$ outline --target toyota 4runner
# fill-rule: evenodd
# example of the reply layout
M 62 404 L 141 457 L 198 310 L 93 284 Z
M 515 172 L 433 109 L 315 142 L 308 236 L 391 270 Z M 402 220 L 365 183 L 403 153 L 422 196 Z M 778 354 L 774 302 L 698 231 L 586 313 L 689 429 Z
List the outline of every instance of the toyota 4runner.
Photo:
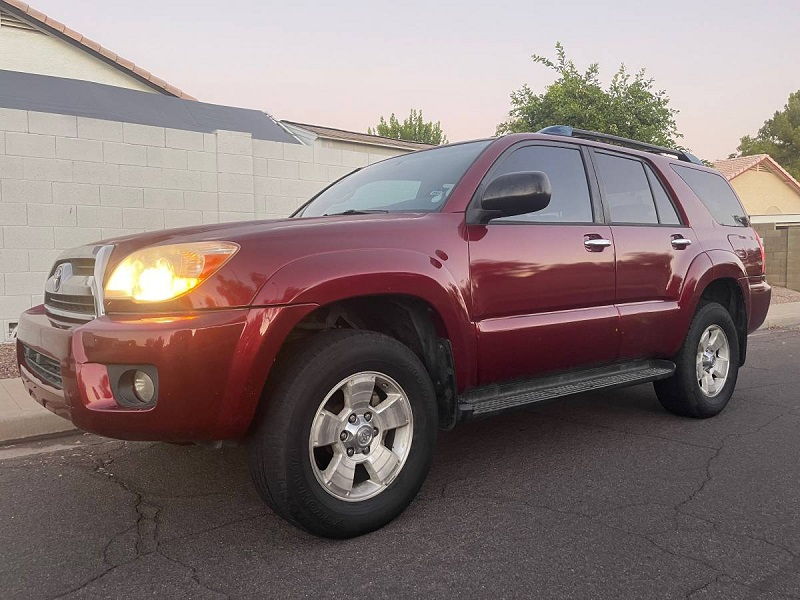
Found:
M 395 157 L 358 170 L 327 187 L 287 219 L 166 230 L 108 240 L 63 253 L 46 282 L 45 303 L 25 312 L 18 326 L 18 361 L 25 386 L 36 401 L 87 431 L 122 439 L 179 442 L 246 440 L 255 487 L 269 505 L 289 521 L 321 536 L 350 537 L 378 528 L 397 516 L 413 499 L 429 470 L 437 429 L 449 429 L 461 422 L 580 392 L 651 382 L 663 407 L 678 415 L 703 419 L 720 413 L 731 398 L 747 349 L 747 335 L 764 321 L 770 300 L 761 242 L 728 182 L 688 153 L 559 125 L 539 132 L 457 144 Z

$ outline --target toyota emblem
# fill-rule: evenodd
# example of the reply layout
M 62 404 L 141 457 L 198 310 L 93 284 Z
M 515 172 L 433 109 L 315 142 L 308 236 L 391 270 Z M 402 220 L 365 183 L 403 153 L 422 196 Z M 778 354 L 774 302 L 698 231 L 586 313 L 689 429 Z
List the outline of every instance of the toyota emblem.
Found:
M 63 270 L 63 265 L 58 265 L 53 274 L 51 278 L 53 285 L 53 291 L 55 292 L 59 291 L 62 282 Z

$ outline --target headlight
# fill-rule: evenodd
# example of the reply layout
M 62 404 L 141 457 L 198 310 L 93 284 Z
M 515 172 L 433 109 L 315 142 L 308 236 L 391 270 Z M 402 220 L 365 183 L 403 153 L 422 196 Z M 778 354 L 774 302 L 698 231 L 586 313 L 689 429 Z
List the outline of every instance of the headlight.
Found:
M 110 299 L 129 299 L 142 302 L 157 302 L 172 299 L 185 293 L 197 286 L 224 265 L 240 249 L 237 244 L 229 242 L 197 242 L 150 247 L 134 252 L 124 259 L 114 270 L 105 287 L 106 297 Z

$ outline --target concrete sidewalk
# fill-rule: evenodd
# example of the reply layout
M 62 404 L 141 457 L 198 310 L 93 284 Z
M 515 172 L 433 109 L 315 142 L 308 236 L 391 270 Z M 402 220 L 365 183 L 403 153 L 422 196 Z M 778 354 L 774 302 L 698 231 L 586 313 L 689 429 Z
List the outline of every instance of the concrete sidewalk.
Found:
M 33 400 L 28 394 L 19 378 L 0 379 L 0 443 L 32 437 L 74 430 L 72 423 L 52 413 Z
M 33 400 L 24 388 L 19 378 L 12 379 L 0 379 L 0 443 L 37 436 L 69 431 L 75 429 L 70 422 L 49 412 Z M 800 302 L 772 305 L 762 329 L 781 327 L 791 327 L 800 326 Z
M 766 319 L 761 329 L 779 327 L 791 327 L 800 326 L 800 302 L 789 302 L 791 303 L 775 304 L 771 305 Z

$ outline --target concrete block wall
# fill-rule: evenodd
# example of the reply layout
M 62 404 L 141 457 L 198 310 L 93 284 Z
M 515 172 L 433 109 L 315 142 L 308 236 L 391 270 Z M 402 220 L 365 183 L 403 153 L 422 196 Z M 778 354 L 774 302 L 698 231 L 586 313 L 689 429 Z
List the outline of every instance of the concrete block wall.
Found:
M 328 183 L 359 167 L 404 152 L 398 149 L 317 139 L 313 145 L 289 144 L 253 139 L 249 133 L 222 131 L 207 133 L 55 114 L 0 108 L 0 337 L 5 339 L 22 311 L 43 301 L 43 286 L 54 260 L 65 249 L 110 237 L 158 229 L 232 221 L 285 217 Z
M 800 291 L 800 225 L 785 225 L 777 227 L 773 224 L 755 224 L 754 227 L 764 241 L 765 250 L 767 279 L 770 284 Z

